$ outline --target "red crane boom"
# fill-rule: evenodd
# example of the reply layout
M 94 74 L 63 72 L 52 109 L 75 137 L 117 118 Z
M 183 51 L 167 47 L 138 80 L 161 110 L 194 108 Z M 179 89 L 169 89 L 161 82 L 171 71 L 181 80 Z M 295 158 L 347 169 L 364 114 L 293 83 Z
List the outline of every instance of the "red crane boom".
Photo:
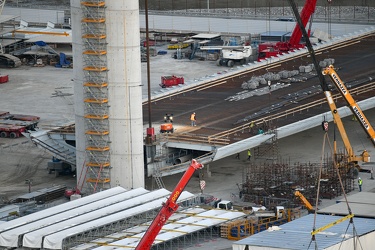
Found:
M 307 0 L 302 10 L 300 15 L 302 22 L 302 23 L 305 28 L 307 24 L 311 17 L 315 11 L 316 5 L 317 0 Z M 302 37 L 302 32 L 297 22 L 290 39 L 289 42 L 289 43 L 291 47 L 295 47 L 298 46 Z M 309 38 L 310 36 L 311 31 L 309 30 L 308 30 L 308 34 Z
M 296 25 L 290 38 L 289 41 L 283 42 L 267 42 L 259 44 L 259 50 L 258 61 L 268 58 L 286 53 L 293 50 L 305 47 L 305 44 L 299 44 L 302 37 L 302 32 L 297 22 Z M 301 12 L 301 18 L 303 26 L 305 27 L 315 11 L 316 5 L 317 0 L 306 0 L 305 4 Z M 310 29 L 308 33 L 310 37 Z
M 174 212 L 178 209 L 179 205 L 176 202 L 179 197 L 184 189 L 191 178 L 195 171 L 195 170 L 203 168 L 203 165 L 199 163 L 194 159 L 193 159 L 189 167 L 184 174 L 175 188 L 172 192 L 170 196 L 167 200 L 163 205 L 161 209 L 143 236 L 136 248 L 136 250 L 149 250 L 151 247 L 156 237 L 166 222 Z

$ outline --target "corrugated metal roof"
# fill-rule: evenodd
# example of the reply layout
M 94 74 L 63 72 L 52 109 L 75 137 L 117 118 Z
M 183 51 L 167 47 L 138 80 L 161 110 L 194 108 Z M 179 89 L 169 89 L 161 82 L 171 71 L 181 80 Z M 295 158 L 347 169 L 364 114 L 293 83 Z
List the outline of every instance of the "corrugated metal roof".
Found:
M 194 39 L 212 39 L 222 36 L 219 34 L 212 34 L 204 33 L 200 33 L 191 37 Z
M 365 192 L 361 192 L 354 194 L 347 197 L 349 205 L 353 214 L 358 217 L 364 217 L 375 218 L 375 193 Z M 337 201 L 337 204 L 324 208 L 319 210 L 318 213 L 323 214 L 329 214 L 342 215 L 347 214 L 347 206 L 344 198 Z
M 162 228 L 155 240 L 155 244 L 163 243 L 188 234 L 202 230 L 209 227 L 216 226 L 227 221 L 237 219 L 245 216 L 244 212 L 221 210 L 206 210 L 202 208 L 188 208 L 188 209 L 175 213 Z M 82 244 L 72 249 L 77 250 L 93 249 L 98 250 L 130 249 L 135 248 L 150 225 L 143 224 L 142 225 L 124 230 L 114 235 L 113 234 L 103 238 L 94 240 L 87 244 Z M 101 243 L 105 242 L 109 245 L 100 246 L 101 244 L 95 244 L 95 242 Z M 117 238 L 120 240 L 112 241 Z
M 261 36 L 287 36 L 291 34 L 290 32 L 280 31 L 269 31 L 261 33 Z
M 310 214 L 280 226 L 281 230 L 269 231 L 264 231 L 234 243 L 233 245 L 244 245 L 279 249 L 308 249 L 312 237 L 311 234 L 314 219 L 314 215 Z M 349 225 L 349 220 L 346 220 L 316 235 L 316 242 L 319 248 L 322 249 L 332 246 L 341 242 L 343 235 L 352 235 L 353 231 L 353 225 Z M 358 236 L 374 231 L 375 231 L 375 219 L 365 218 L 358 218 L 354 217 L 354 225 Z M 322 215 L 318 214 L 316 218 L 316 230 L 343 217 L 340 216 Z M 312 244 L 310 249 L 313 249 L 314 244 Z

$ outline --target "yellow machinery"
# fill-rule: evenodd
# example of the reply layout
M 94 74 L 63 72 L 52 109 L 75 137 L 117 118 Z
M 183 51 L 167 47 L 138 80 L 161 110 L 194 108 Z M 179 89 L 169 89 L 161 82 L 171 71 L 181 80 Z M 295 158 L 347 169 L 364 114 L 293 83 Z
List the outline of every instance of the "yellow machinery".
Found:
M 351 95 L 350 93 L 343 82 L 339 77 L 336 72 L 332 64 L 330 66 L 325 68 L 322 72 L 323 75 L 328 75 L 340 93 L 347 103 L 348 107 L 350 108 L 357 119 L 369 137 L 374 145 L 375 147 L 375 132 L 373 128 L 364 114 L 359 106 Z
M 353 113 L 360 122 L 362 126 L 375 146 L 375 134 L 374 130 L 359 106 L 353 98 L 346 87 L 337 74 L 332 65 L 323 69 L 322 74 L 329 75 L 332 81 L 343 97 L 346 101 Z M 354 166 L 359 170 L 358 162 L 370 162 L 370 157 L 369 153 L 365 149 L 359 156 L 355 155 L 352 147 L 337 109 L 336 105 L 334 101 L 330 90 L 326 89 L 324 92 L 332 114 L 335 123 L 339 131 L 344 145 L 347 153 L 347 163 Z M 343 159 L 337 152 L 336 141 L 334 144 L 334 152 L 337 160 L 339 164 Z
M 298 209 L 287 209 L 282 212 L 282 216 L 274 216 L 270 217 L 260 218 L 256 216 L 250 216 L 244 219 L 241 219 L 225 223 L 220 226 L 220 238 L 226 238 L 230 240 L 239 240 L 268 229 L 274 226 L 279 226 L 295 219 L 301 217 L 301 211 Z
M 30 34 L 48 35 L 59 36 L 69 36 L 69 33 L 65 32 L 61 32 L 45 31 L 36 31 L 20 30 L 14 30 L 12 33 L 13 37 L 15 33 Z
M 296 192 L 294 193 L 296 197 L 300 198 L 300 199 L 308 210 L 311 211 L 315 210 L 314 209 L 310 202 L 308 201 L 302 193 L 297 190 L 298 191 L 294 191 Z

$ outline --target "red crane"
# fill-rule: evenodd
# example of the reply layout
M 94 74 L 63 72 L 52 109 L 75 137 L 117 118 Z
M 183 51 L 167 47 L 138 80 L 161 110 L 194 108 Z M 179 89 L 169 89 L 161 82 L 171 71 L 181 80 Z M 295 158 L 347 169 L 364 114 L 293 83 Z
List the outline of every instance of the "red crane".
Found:
M 258 61 L 274 56 L 280 55 L 288 52 L 297 49 L 305 47 L 305 44 L 301 44 L 300 41 L 302 37 L 302 32 L 297 22 L 290 39 L 286 42 L 268 42 L 259 44 L 259 50 Z M 315 11 L 316 5 L 317 0 L 306 0 L 305 4 L 300 14 L 302 22 L 305 27 Z M 308 36 L 310 36 L 310 29 L 308 32 Z
M 161 209 L 143 236 L 136 248 L 136 250 L 149 250 L 151 247 L 156 237 L 166 222 L 174 212 L 178 209 L 179 205 L 176 202 L 179 197 L 184 189 L 191 178 L 195 170 L 203 168 L 203 165 L 199 163 L 194 159 L 193 159 L 189 167 L 184 174 L 166 202 L 163 204 Z

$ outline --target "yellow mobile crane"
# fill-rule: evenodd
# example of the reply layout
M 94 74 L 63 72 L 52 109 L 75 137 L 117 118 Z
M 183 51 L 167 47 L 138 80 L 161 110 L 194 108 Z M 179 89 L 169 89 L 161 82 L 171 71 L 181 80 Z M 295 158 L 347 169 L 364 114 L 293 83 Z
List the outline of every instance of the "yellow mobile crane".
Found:
M 333 66 L 331 65 L 322 70 L 322 75 L 328 75 L 345 100 L 355 116 L 362 126 L 374 145 L 375 145 L 375 133 L 373 128 L 357 103 L 353 98 L 343 82 L 342 81 L 337 74 Z M 332 97 L 330 90 L 324 92 L 332 114 L 334 122 L 336 125 L 339 131 L 348 156 L 347 162 L 351 165 L 355 167 L 359 170 L 358 162 L 370 162 L 370 157 L 369 153 L 365 149 L 359 156 L 355 155 L 352 147 L 342 122 L 339 114 L 337 111 L 336 105 Z M 339 165 L 340 163 L 340 158 L 337 152 L 336 140 L 334 143 L 334 154 Z
M 326 67 L 322 72 L 323 75 L 328 75 L 340 93 L 347 103 L 347 104 L 353 113 L 360 122 L 361 125 L 371 140 L 375 147 L 375 132 L 373 128 L 357 103 L 351 95 L 347 88 L 336 72 L 332 64 L 331 66 Z
M 354 155 L 354 153 L 342 122 L 337 110 L 335 103 L 332 97 L 331 91 L 325 79 L 324 75 L 328 75 L 342 96 L 345 100 L 355 116 L 357 118 L 375 146 L 375 134 L 374 130 L 363 113 L 359 106 L 350 94 L 344 83 L 340 80 L 332 65 L 322 70 L 317 61 L 314 50 L 308 37 L 307 33 L 299 15 L 297 8 L 293 0 L 288 0 L 296 17 L 299 26 L 303 34 L 306 39 L 306 46 L 312 59 L 314 66 L 317 71 L 321 87 L 325 95 L 335 122 L 338 128 L 347 152 L 348 156 L 347 162 L 342 162 L 349 166 L 349 171 L 353 171 L 352 165 L 358 167 L 358 161 L 366 162 L 370 162 L 369 152 L 365 151 L 359 156 Z M 336 150 L 334 155 L 338 156 Z M 354 174 L 357 172 L 353 172 Z

